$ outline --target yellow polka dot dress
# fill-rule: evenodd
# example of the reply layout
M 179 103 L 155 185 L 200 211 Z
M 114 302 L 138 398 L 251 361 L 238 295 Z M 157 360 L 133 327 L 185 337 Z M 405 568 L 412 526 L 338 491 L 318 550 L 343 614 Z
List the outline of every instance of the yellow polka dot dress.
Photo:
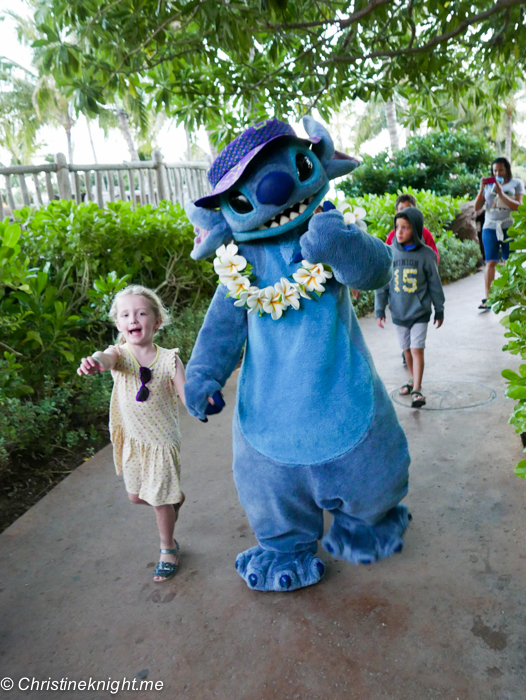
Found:
M 146 401 L 136 402 L 136 395 L 141 385 L 139 374 L 140 365 L 125 343 L 117 347 L 119 356 L 112 374 L 114 382 L 110 408 L 110 434 L 114 449 L 114 459 L 117 475 L 123 475 L 127 492 L 135 494 L 153 506 L 178 503 L 182 498 L 180 486 L 180 452 L 181 436 L 178 418 L 177 393 L 173 381 L 176 374 L 176 360 L 177 350 L 157 347 L 156 359 L 149 365 L 153 376 L 147 384 L 150 393 Z

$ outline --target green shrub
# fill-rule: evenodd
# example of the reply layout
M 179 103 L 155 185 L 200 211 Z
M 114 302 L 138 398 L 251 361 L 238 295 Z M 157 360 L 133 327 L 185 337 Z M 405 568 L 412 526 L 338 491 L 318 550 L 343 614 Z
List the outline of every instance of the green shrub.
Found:
M 112 381 L 110 372 L 101 374 L 59 386 L 49 377 L 41 377 L 42 389 L 39 400 L 32 401 L 22 398 L 6 396 L 0 384 L 0 467 L 7 468 L 10 460 L 33 461 L 52 456 L 57 449 L 67 451 L 82 445 L 87 447 L 100 441 L 101 435 L 95 426 L 107 420 Z M 0 362 L 0 372 L 2 372 L 2 362 Z
M 479 261 L 481 257 L 481 252 L 478 243 L 470 240 L 462 241 L 456 238 L 452 235 L 445 235 L 437 241 L 437 246 L 440 256 L 438 267 L 440 276 L 443 283 L 448 283 L 459 279 L 475 272 Z
M 94 444 L 100 437 L 96 426 L 106 422 L 112 377 L 107 374 L 94 378 L 79 378 L 75 372 L 80 358 L 111 343 L 115 330 L 107 315 L 111 299 L 118 290 L 132 282 L 155 288 L 170 307 L 176 321 L 163 340 L 181 347 L 181 356 L 187 360 L 206 306 L 215 289 L 215 280 L 211 263 L 194 261 L 189 257 L 193 244 L 193 229 L 180 207 L 164 202 L 155 210 L 149 206 L 133 209 L 130 203 L 118 202 L 101 211 L 95 204 L 79 205 L 66 201 L 56 201 L 37 211 L 25 208 L 16 213 L 17 221 L 11 225 L 7 220 L 0 225 L 0 464 L 7 470 L 7 463 L 45 459 L 58 449 L 69 450 Z
M 439 196 L 429 190 L 418 190 L 408 187 L 393 194 L 369 194 L 362 196 L 356 196 L 346 197 L 346 201 L 355 206 L 363 207 L 367 213 L 365 218 L 368 228 L 368 232 L 385 241 L 389 233 L 394 227 L 395 203 L 397 195 L 403 193 L 413 195 L 417 201 L 417 206 L 422 212 L 424 216 L 424 224 L 431 232 L 436 240 L 448 230 L 449 225 L 460 211 L 460 206 L 468 200 L 464 198 L 453 198 L 449 196 Z
M 473 198 L 478 190 L 481 176 L 488 174 L 493 155 L 485 138 L 471 135 L 466 132 L 431 132 L 426 135 L 410 138 L 406 147 L 392 155 L 386 150 L 373 157 L 365 156 L 362 163 L 347 180 L 343 181 L 340 186 L 347 196 L 356 197 L 372 194 L 394 193 L 409 188 L 430 190 L 439 195 Z
M 526 360 L 526 203 L 519 207 L 518 212 L 513 214 L 514 224 L 508 231 L 508 235 L 514 239 L 510 246 L 510 255 L 506 263 L 497 267 L 500 275 L 492 284 L 489 299 L 495 313 L 512 309 L 511 313 L 500 320 L 506 330 L 505 337 L 509 339 L 503 350 L 508 351 Z M 508 368 L 501 373 L 509 381 L 505 396 L 518 401 L 509 420 L 518 434 L 526 433 L 526 364 L 521 364 L 518 374 Z M 526 479 L 526 458 L 515 466 L 515 475 Z

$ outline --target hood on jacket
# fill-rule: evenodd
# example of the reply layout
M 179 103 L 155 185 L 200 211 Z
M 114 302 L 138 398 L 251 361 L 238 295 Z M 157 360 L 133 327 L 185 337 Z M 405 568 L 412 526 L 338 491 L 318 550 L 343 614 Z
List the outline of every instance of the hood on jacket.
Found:
M 394 227 L 396 232 L 396 223 L 397 218 L 404 218 L 408 219 L 411 225 L 413 233 L 413 239 L 416 250 L 424 245 L 423 236 L 423 230 L 424 218 L 422 213 L 417 207 L 408 207 L 395 215 L 394 220 Z M 399 248 L 404 249 L 398 242 L 396 238 L 396 233 L 395 234 L 395 238 L 393 242 Z

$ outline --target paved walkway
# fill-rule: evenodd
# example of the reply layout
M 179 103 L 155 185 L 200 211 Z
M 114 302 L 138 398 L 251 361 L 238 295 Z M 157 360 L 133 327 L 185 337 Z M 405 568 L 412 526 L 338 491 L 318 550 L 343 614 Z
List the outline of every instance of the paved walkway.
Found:
M 503 367 L 518 367 L 519 360 L 501 352 L 503 330 L 494 314 L 475 311 L 484 285 L 480 274 L 446 287 L 446 320 L 442 329 L 429 331 L 425 384 L 446 402 L 476 402 L 496 391 L 496 400 L 469 409 L 414 411 L 397 404 L 398 414 L 409 440 L 413 460 L 408 503 L 414 516 L 402 554 L 369 567 L 353 566 L 320 553 L 327 565 L 326 578 L 316 586 L 287 594 L 251 592 L 235 573 L 235 555 L 255 542 L 237 498 L 231 475 L 230 428 L 235 389 L 235 376 L 226 387 L 227 410 L 206 425 L 182 416 L 185 503 L 177 533 L 183 552 L 180 573 L 162 588 L 151 581 L 157 545 L 152 511 L 128 504 L 122 484 L 115 475 L 109 447 L 84 464 L 0 536 L 0 677 L 70 680 L 141 678 L 165 684 L 162 691 L 69 691 L 58 696 L 78 699 L 125 697 L 152 699 L 294 700 L 524 700 L 526 696 L 526 548 L 524 543 L 526 483 L 513 475 L 513 466 L 521 456 L 520 441 L 507 421 L 513 403 L 504 397 Z M 382 332 L 370 317 L 361 323 L 376 362 L 389 390 L 395 390 L 406 379 L 392 325 Z M 14 688 L 5 698 L 53 698 L 55 692 L 23 692 Z M 482 383 L 471 392 L 465 382 Z

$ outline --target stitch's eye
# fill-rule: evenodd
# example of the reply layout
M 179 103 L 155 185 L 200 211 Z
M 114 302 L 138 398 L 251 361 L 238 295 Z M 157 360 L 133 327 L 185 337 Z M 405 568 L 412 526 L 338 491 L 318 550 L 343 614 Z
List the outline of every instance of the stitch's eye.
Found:
M 296 156 L 296 163 L 297 171 L 300 182 L 304 182 L 310 178 L 313 172 L 314 166 L 312 160 L 303 153 L 298 153 Z
M 235 190 L 229 194 L 228 199 L 228 203 L 235 213 L 245 214 L 250 212 L 254 209 L 248 198 L 243 194 L 239 191 Z

